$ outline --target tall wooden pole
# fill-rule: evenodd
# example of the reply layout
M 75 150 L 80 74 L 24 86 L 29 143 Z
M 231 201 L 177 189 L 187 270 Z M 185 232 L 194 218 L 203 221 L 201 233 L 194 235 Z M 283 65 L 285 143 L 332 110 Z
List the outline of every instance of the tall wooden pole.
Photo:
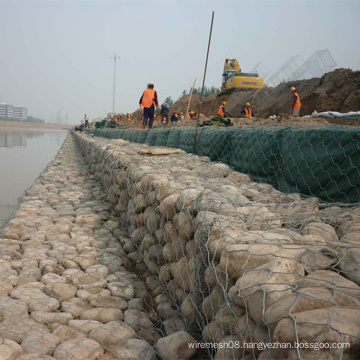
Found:
M 191 91 L 189 100 L 187 108 L 186 115 L 185 113 L 186 116 L 186 118 L 189 112 L 189 110 L 191 99 L 195 85 L 197 79 L 195 78 Z
M 198 107 L 198 116 L 196 124 L 196 129 L 194 142 L 193 153 L 195 154 L 196 147 L 196 143 L 198 131 L 199 119 L 202 103 L 203 94 L 205 81 L 206 75 L 207 66 L 209 53 L 211 40 L 212 31 L 214 16 L 214 11 L 212 11 L 212 16 L 210 32 L 209 38 L 208 45 L 206 60 L 205 66 L 204 73 L 202 88 L 201 95 Z

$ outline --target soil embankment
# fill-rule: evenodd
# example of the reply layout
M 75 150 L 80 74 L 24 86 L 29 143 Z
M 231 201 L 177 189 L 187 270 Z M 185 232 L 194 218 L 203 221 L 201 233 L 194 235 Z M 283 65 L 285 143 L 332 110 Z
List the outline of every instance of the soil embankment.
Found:
M 223 101 L 227 102 L 226 108 L 231 115 L 232 119 L 236 126 L 247 126 L 250 121 L 251 126 L 258 125 L 270 125 L 277 124 L 279 120 L 272 121 L 267 119 L 271 115 L 281 116 L 290 113 L 292 102 L 292 97 L 290 91 L 290 86 L 295 86 L 300 96 L 302 105 L 301 110 L 301 116 L 307 115 L 311 115 L 314 110 L 318 112 L 329 111 L 347 112 L 360 110 L 360 71 L 353 71 L 349 69 L 338 69 L 324 75 L 320 78 L 314 78 L 306 80 L 299 80 L 286 83 L 282 83 L 276 87 L 270 87 L 254 91 L 238 91 L 228 95 L 219 96 L 216 94 L 211 94 L 202 101 L 201 113 L 208 117 L 216 116 L 219 107 Z M 239 118 L 242 110 L 247 101 L 249 101 L 256 116 L 261 119 L 257 124 L 252 120 L 241 119 L 240 121 L 234 121 L 234 118 Z M 175 102 L 170 108 L 170 114 L 174 111 L 186 113 L 189 99 L 189 95 L 186 95 Z M 134 128 L 141 128 L 142 125 L 136 120 L 141 120 L 142 112 L 140 109 L 133 113 L 134 120 L 124 125 Z M 190 104 L 190 109 L 197 112 L 200 99 L 200 95 L 193 95 Z M 305 125 L 320 125 L 316 119 L 307 120 L 302 119 Z M 190 120 L 182 122 L 181 126 L 193 126 L 194 122 Z M 288 125 L 289 119 L 283 116 L 280 123 Z M 322 122 L 323 125 L 329 124 Z M 294 121 L 290 118 L 290 122 Z

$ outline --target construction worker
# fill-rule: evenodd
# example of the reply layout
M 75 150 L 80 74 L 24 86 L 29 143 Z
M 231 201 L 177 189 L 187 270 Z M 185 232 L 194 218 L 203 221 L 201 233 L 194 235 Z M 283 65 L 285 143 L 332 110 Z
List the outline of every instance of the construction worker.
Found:
M 87 128 L 91 127 L 90 126 L 89 121 L 89 116 L 88 118 L 87 114 L 84 115 L 85 125 L 83 125 Z
M 193 111 L 190 111 L 188 115 L 190 117 L 188 118 L 195 119 L 196 117 L 197 115 L 198 114 Z
M 183 112 L 181 112 L 180 115 L 180 120 L 184 120 L 185 118 L 183 114 Z
M 131 119 L 131 114 L 129 113 L 127 113 L 127 120 L 130 121 Z
M 246 118 L 250 118 L 255 117 L 255 116 L 250 107 L 251 106 L 249 102 L 246 102 L 245 107 L 241 112 L 240 114 L 244 117 Z
M 160 111 L 162 118 L 163 122 L 167 124 L 169 121 L 168 117 L 169 115 L 169 111 L 168 107 L 163 104 L 161 104 L 161 113 Z
M 292 102 L 292 106 L 291 115 L 298 117 L 300 112 L 301 104 L 299 96 L 296 91 L 296 89 L 295 87 L 291 87 L 292 97 L 293 95 Z
M 178 122 L 178 116 L 176 111 L 174 111 L 171 117 L 171 121 L 172 123 L 177 122 Z
M 219 108 L 218 112 L 218 116 L 223 117 L 227 116 L 227 114 L 225 110 L 225 108 L 226 102 L 224 101 Z
M 143 120 L 143 125 L 148 125 L 148 126 L 150 130 L 153 126 L 154 115 L 155 107 L 159 106 L 157 93 L 154 89 L 154 84 L 151 82 L 149 82 L 147 88 L 143 93 L 139 101 L 140 106 L 145 108 L 144 109 Z

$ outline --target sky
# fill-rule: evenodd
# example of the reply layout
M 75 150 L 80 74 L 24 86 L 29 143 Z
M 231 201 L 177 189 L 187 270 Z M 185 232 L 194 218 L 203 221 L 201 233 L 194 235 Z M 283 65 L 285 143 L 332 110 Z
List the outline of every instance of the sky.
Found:
M 0 100 L 12 104 L 20 104 L 28 108 L 28 115 L 42 118 L 47 122 L 56 122 L 58 117 L 70 124 L 78 124 L 84 117 L 85 112 L 92 119 L 105 116 L 113 107 L 114 54 L 120 57 L 116 63 L 115 113 L 133 112 L 138 108 L 139 99 L 148 82 L 154 82 L 161 103 L 169 96 L 176 101 L 184 89 L 189 90 L 196 78 L 196 87 L 202 85 L 210 28 L 212 11 L 214 11 L 214 20 L 205 85 L 220 87 L 223 68 L 225 58 L 237 58 L 243 72 L 250 72 L 260 61 L 274 74 L 291 56 L 300 55 L 306 60 L 314 51 L 329 49 L 338 67 L 360 69 L 360 0 L 309 1 L 305 0 L 261 1 L 253 0 L 219 1 L 179 1 L 173 0 L 123 1 L 36 1 L 0 0 Z

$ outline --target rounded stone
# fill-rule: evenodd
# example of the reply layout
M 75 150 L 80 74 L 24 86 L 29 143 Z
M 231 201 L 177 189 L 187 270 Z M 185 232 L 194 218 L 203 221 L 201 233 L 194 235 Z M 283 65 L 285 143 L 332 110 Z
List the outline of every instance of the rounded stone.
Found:
M 98 342 L 91 339 L 83 338 L 81 339 L 77 339 L 69 340 L 60 345 L 54 352 L 53 357 L 58 360 L 96 360 L 100 356 L 104 354 L 104 350 Z

